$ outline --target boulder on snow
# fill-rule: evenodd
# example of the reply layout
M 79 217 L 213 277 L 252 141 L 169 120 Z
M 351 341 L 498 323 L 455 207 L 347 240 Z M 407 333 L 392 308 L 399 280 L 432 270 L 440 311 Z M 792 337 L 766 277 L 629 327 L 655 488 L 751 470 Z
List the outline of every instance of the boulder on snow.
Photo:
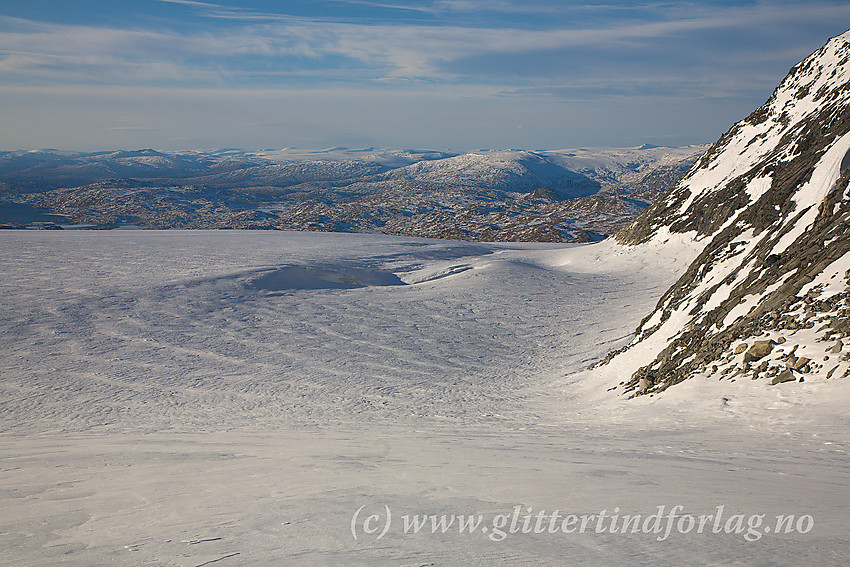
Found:
M 774 385 L 787 382 L 794 381 L 796 380 L 793 373 L 790 369 L 785 369 L 772 379 L 771 384 Z
M 755 341 L 752 346 L 746 352 L 744 358 L 746 362 L 757 360 L 759 360 L 772 352 L 775 342 L 771 339 L 766 340 Z

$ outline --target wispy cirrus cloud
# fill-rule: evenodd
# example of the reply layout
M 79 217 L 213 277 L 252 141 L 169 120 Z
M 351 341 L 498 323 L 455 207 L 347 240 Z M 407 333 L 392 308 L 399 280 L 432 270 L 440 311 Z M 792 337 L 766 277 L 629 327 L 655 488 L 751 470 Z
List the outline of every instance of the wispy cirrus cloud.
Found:
M 547 0 L 374 0 L 296 1 L 279 4 L 280 11 L 268 9 L 271 3 L 181 0 L 158 0 L 159 11 L 147 19 L 122 18 L 119 13 L 97 21 L 85 19 L 42 21 L 34 17 L 0 16 L 0 86 L 24 101 L 26 88 L 44 99 L 95 85 L 103 93 L 135 92 L 156 87 L 158 100 L 167 100 L 166 92 L 180 93 L 181 100 L 227 90 L 219 99 L 236 106 L 259 93 L 267 105 L 278 92 L 304 113 L 317 110 L 313 99 L 344 108 L 356 97 L 360 116 L 377 113 L 392 100 L 411 100 L 409 109 L 431 108 L 436 115 L 415 127 L 427 129 L 440 122 L 436 103 L 465 110 L 458 123 L 471 111 L 466 102 L 475 97 L 478 108 L 499 108 L 495 121 L 512 107 L 518 115 L 529 116 L 579 103 L 600 125 L 622 110 L 630 120 L 651 106 L 661 111 L 709 102 L 729 105 L 731 117 L 762 102 L 789 67 L 843 29 L 840 22 L 850 22 L 850 4 L 825 0 L 810 2 L 737 2 L 714 0 L 703 2 L 578 2 Z M 536 123 L 543 131 L 555 122 L 543 116 Z M 339 113 L 333 115 L 341 124 L 354 119 Z M 369 129 L 369 122 L 357 123 L 355 130 Z M 0 111 L 14 114 L 13 104 Z
M 473 57 L 567 49 L 572 46 L 586 46 L 599 41 L 604 34 L 607 42 L 631 42 L 669 30 L 693 27 L 693 23 L 674 23 L 639 26 L 624 30 L 562 30 L 531 33 L 508 29 L 495 30 L 424 26 L 383 26 L 291 21 L 284 24 L 242 27 L 215 34 L 185 34 L 61 25 L 7 19 L 13 30 L 0 31 L 0 71 L 19 80 L 33 79 L 66 81 L 71 80 L 106 82 L 110 81 L 180 79 L 188 80 L 223 79 L 238 69 L 242 77 L 252 66 L 260 75 L 263 71 L 299 68 L 314 70 L 319 66 L 332 76 L 338 66 L 349 66 L 355 60 L 375 71 L 366 77 L 452 78 L 451 63 Z M 241 58 L 265 58 L 264 65 L 249 60 L 247 70 Z M 477 70 L 468 67 L 464 74 L 472 77 Z M 333 57 L 344 58 L 336 63 L 321 60 Z M 162 72 L 170 67 L 174 72 Z
M 353 67 L 362 70 L 362 80 L 411 78 L 444 81 L 493 81 L 497 75 L 509 81 L 516 77 L 552 80 L 570 67 L 545 65 L 546 57 L 534 58 L 538 54 L 559 54 L 566 59 L 577 56 L 616 68 L 616 59 L 629 60 L 637 53 L 647 56 L 640 68 L 647 74 L 665 54 L 673 66 L 688 50 L 705 49 L 697 57 L 726 59 L 736 47 L 716 42 L 715 33 L 724 37 L 757 24 L 772 31 L 761 36 L 775 36 L 762 46 L 747 46 L 747 58 L 774 59 L 778 42 L 787 53 L 787 39 L 777 37 L 783 29 L 809 22 L 850 17 L 850 6 L 827 3 L 803 6 L 765 5 L 714 7 L 669 10 L 668 19 L 645 21 L 612 21 L 594 27 L 527 30 L 506 25 L 498 27 L 322 21 L 314 18 L 247 12 L 221 4 L 186 0 L 159 0 L 166 3 L 190 5 L 220 16 L 222 10 L 236 18 L 250 21 L 210 31 L 158 31 L 44 23 L 5 17 L 0 35 L 0 70 L 19 79 L 120 81 L 223 81 L 250 76 L 292 76 L 299 71 L 314 77 L 324 71 L 330 80 L 342 76 L 351 81 Z M 433 4 L 472 9 L 478 0 L 454 0 Z M 511 57 L 525 58 L 523 74 L 515 72 Z M 520 6 L 512 2 L 501 2 L 503 10 Z
M 188 5 L 189 6 L 207 8 L 214 8 L 216 9 L 225 8 L 225 6 L 218 4 L 211 3 L 194 0 L 159 0 L 157 1 L 172 4 Z

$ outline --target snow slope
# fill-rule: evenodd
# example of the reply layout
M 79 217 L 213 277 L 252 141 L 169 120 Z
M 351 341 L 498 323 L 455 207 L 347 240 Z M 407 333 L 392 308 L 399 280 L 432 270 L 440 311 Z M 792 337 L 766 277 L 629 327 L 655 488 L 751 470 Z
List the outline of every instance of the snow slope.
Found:
M 610 349 L 627 343 L 636 324 L 685 268 L 691 244 L 682 239 L 679 263 L 652 247 L 625 247 L 612 242 L 567 248 L 544 244 L 481 244 L 368 235 L 229 231 L 0 232 L 0 316 L 0 392 L 0 565 L 541 565 L 845 565 L 850 557 L 845 522 L 849 508 L 847 385 L 839 381 L 800 384 L 804 390 L 754 392 L 762 383 L 715 382 L 702 389 L 685 384 L 662 395 L 629 400 L 599 388 L 604 381 L 584 371 Z M 690 514 L 758 515 L 811 516 L 815 524 L 807 533 L 767 534 L 749 542 L 742 533 L 639 533 L 522 532 L 523 519 L 499 542 L 488 531 L 404 534 L 403 515 L 482 514 L 487 528 L 518 505 L 522 514 L 654 514 L 660 505 Z M 366 530 L 385 523 L 389 509 L 393 516 L 384 538 Z
M 791 70 L 766 104 L 727 131 L 666 196 L 662 197 L 617 238 L 627 244 L 663 249 L 671 235 L 692 241 L 692 263 L 641 324 L 631 347 L 613 358 L 615 366 L 634 369 L 620 392 L 639 394 L 662 390 L 696 375 L 716 380 L 766 380 L 772 383 L 818 381 L 850 376 L 850 327 L 847 322 L 850 294 L 846 259 L 850 253 L 850 169 L 850 32 L 835 38 Z

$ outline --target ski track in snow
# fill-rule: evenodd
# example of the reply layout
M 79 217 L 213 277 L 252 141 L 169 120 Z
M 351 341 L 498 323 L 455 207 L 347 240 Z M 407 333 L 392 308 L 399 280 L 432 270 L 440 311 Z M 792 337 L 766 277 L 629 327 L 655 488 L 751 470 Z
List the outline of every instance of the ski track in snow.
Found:
M 0 564 L 19 565 L 491 565 L 778 565 L 845 565 L 850 555 L 844 527 L 850 504 L 846 382 L 779 386 L 688 381 L 662 396 L 628 402 L 605 392 L 630 369 L 587 370 L 610 350 L 629 343 L 633 330 L 683 268 L 668 258 L 629 253 L 611 243 L 570 248 L 544 244 L 485 244 L 361 235 L 294 233 L 139 231 L 45 233 L 16 231 L 2 233 L 0 311 L 2 315 L 0 395 Z M 509 514 L 516 505 L 549 512 L 653 514 L 660 504 L 704 515 L 724 504 L 731 514 L 812 514 L 816 523 L 811 533 L 773 536 L 752 543 L 735 534 L 675 535 L 660 543 L 652 534 L 513 534 L 497 543 L 480 534 L 402 534 L 403 514 Z M 383 540 L 350 534 L 351 516 L 363 505 L 370 514 L 391 508 L 396 521 Z

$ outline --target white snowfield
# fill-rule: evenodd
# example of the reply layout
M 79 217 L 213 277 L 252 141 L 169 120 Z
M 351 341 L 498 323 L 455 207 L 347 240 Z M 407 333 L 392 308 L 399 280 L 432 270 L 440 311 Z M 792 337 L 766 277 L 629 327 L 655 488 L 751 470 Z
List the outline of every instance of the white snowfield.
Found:
M 588 368 L 612 349 L 628 344 L 639 322 L 694 256 L 688 238 L 628 249 L 609 242 L 588 246 L 468 243 L 365 235 L 273 232 L 88 231 L 3 231 L 0 235 L 0 565 L 236 566 L 641 565 L 844 566 L 850 561 L 850 470 L 848 466 L 850 383 L 840 380 L 777 385 L 692 379 L 657 396 L 629 400 L 608 389 L 629 377 L 635 368 Z M 639 529 L 622 521 L 641 515 Z

